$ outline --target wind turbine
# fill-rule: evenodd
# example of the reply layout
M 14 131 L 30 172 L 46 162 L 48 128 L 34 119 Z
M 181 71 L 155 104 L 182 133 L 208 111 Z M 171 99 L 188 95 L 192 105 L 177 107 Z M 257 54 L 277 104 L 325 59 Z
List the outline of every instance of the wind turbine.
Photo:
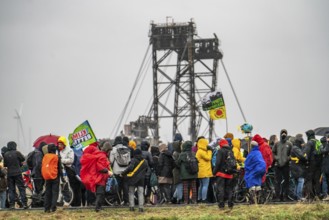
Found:
M 16 108 L 15 111 L 16 115 L 14 116 L 14 119 L 18 120 L 17 121 L 17 140 L 19 144 L 20 140 L 19 142 L 20 137 L 20 131 L 23 138 L 24 149 L 26 146 L 27 148 L 26 144 L 24 132 L 22 123 L 21 119 L 23 107 L 23 104 L 21 104 L 20 111 L 18 112 Z

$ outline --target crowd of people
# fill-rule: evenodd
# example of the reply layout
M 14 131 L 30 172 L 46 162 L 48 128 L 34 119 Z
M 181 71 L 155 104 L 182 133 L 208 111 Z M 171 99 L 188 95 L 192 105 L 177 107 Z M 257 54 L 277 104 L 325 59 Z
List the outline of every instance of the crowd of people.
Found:
M 43 142 L 25 158 L 17 149 L 17 144 L 12 141 L 1 149 L 0 164 L 0 209 L 9 208 L 14 210 L 15 202 L 20 201 L 24 209 L 28 208 L 24 182 L 22 175 L 22 164 L 26 163 L 33 179 L 33 199 L 42 197 L 44 212 L 53 212 L 57 209 L 59 193 L 63 193 L 63 206 L 94 206 L 96 211 L 100 211 L 104 202 L 104 197 L 109 179 L 116 179 L 118 187 L 118 193 L 113 195 L 118 205 L 127 205 L 130 211 L 135 211 L 135 202 L 138 201 L 138 211 L 143 213 L 145 204 L 149 203 L 152 183 L 155 175 L 160 194 L 158 204 L 191 204 L 217 202 L 220 209 L 224 208 L 226 203 L 229 208 L 233 208 L 234 204 L 233 193 L 240 171 L 244 170 L 244 178 L 250 204 L 260 203 L 261 191 L 266 185 L 266 175 L 270 170 L 275 172 L 275 201 L 287 201 L 290 178 L 296 182 L 294 199 L 300 201 L 329 200 L 328 192 L 329 170 L 329 131 L 320 140 L 316 139 L 314 130 L 305 131 L 306 141 L 302 134 L 288 135 L 288 130 L 282 129 L 279 136 L 273 135 L 268 139 L 257 134 L 253 136 L 248 135 L 244 138 L 234 138 L 233 133 L 228 133 L 221 137 L 211 141 L 201 135 L 194 143 L 190 141 L 184 141 L 181 134 L 176 134 L 172 143 L 161 143 L 157 146 L 151 146 L 147 140 L 139 143 L 124 136 L 115 137 L 113 144 L 110 140 L 100 140 L 82 149 L 77 150 L 69 146 L 66 138 L 62 135 L 56 143 L 48 143 Z M 66 182 L 71 186 L 73 194 L 73 200 L 69 201 L 67 189 L 60 190 L 60 185 Z

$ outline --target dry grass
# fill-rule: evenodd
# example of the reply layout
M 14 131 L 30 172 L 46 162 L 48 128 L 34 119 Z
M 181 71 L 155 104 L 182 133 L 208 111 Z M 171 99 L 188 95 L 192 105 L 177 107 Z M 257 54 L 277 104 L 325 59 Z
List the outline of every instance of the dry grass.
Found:
M 235 206 L 231 212 L 228 208 L 220 211 L 216 205 L 179 206 L 165 207 L 146 207 L 144 213 L 134 212 L 128 211 L 128 208 L 108 208 L 98 213 L 91 209 L 69 210 L 60 209 L 54 213 L 46 214 L 41 210 L 0 211 L 0 219 L 12 220 L 17 219 L 22 219 L 26 220 L 31 219 L 36 219 L 40 220 L 47 219 L 65 219 L 69 220 L 86 219 L 116 219 L 120 220 L 129 219 L 151 219 L 153 220 L 168 219 L 174 220 L 179 219 L 231 219 L 248 219 L 252 220 L 261 219 L 303 219 L 307 220 L 316 219 L 329 219 L 329 204 L 325 203 L 317 203 L 313 204 L 296 204 L 274 205 L 265 205 L 253 206 L 243 205 Z

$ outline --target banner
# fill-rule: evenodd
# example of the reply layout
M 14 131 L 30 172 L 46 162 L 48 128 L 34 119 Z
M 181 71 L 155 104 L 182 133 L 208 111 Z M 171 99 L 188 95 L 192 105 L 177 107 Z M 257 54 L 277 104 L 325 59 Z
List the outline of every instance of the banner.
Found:
M 223 107 L 222 107 L 215 109 L 210 110 L 209 113 L 211 119 L 214 120 L 222 119 L 226 119 L 226 109 L 224 105 Z
M 69 140 L 70 146 L 72 146 L 77 149 L 85 148 L 86 147 L 91 144 L 96 142 L 97 140 L 95 135 L 87 119 L 85 122 L 84 122 L 76 128 L 72 134 L 69 134 Z
M 203 111 L 207 111 L 220 108 L 221 107 L 225 106 L 225 105 L 222 92 L 220 91 L 213 91 L 215 92 L 208 93 L 202 100 L 202 107 Z

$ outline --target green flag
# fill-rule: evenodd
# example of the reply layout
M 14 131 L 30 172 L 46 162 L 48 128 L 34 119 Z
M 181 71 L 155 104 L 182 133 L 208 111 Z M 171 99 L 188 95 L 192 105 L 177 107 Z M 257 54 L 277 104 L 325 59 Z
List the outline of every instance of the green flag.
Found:
M 97 140 L 95 135 L 87 119 L 86 121 L 81 124 L 76 128 L 72 134 L 69 134 L 69 140 L 70 146 L 72 146 L 77 149 L 81 149 L 86 147 L 91 144 L 96 142 Z
M 209 93 L 201 100 L 202 102 L 202 107 L 203 111 L 207 111 L 220 108 L 225 106 L 223 95 L 221 91 L 220 90 L 216 90 L 216 91 Z

